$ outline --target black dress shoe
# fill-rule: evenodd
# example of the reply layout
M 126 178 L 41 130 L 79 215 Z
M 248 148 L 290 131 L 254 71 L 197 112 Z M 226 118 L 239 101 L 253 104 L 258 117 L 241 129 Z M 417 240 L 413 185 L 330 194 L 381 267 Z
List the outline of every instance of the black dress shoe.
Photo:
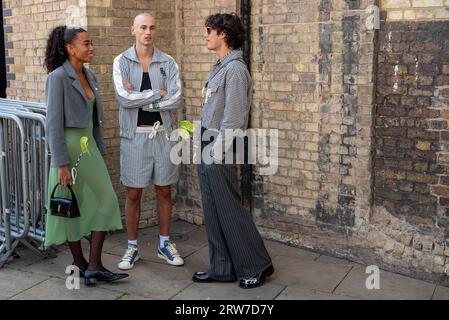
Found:
M 102 271 L 98 270 L 86 270 L 84 273 L 85 283 L 87 286 L 91 286 L 96 285 L 97 281 L 101 281 L 110 282 L 120 280 L 128 277 L 129 275 L 125 273 L 114 273 L 110 271 L 106 270 Z
M 252 277 L 240 279 L 239 286 L 241 288 L 248 289 L 257 287 L 262 285 L 267 277 L 268 277 L 273 274 L 274 270 L 273 266 L 271 264 L 270 266 L 260 273 Z
M 195 282 L 201 282 L 205 283 L 210 282 L 232 282 L 236 281 L 235 279 L 231 280 L 219 280 L 211 278 L 207 272 L 195 272 L 193 276 L 192 275 L 192 280 Z

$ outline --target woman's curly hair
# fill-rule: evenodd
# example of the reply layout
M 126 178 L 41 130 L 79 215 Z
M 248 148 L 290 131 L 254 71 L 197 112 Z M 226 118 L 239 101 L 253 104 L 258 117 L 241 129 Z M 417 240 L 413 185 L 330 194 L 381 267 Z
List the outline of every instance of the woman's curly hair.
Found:
M 86 32 L 86 30 L 82 28 L 68 28 L 65 26 L 58 26 L 52 30 L 47 41 L 44 63 L 44 67 L 47 71 L 48 74 L 63 64 L 68 57 L 68 54 L 65 45 L 71 43 L 77 37 L 78 33 Z
M 211 15 L 206 19 L 205 24 L 206 27 L 209 27 L 217 31 L 217 34 L 224 32 L 226 35 L 225 40 L 228 46 L 232 49 L 238 49 L 242 47 L 245 40 L 245 30 L 242 22 L 238 15 L 233 13 L 229 14 L 217 14 Z

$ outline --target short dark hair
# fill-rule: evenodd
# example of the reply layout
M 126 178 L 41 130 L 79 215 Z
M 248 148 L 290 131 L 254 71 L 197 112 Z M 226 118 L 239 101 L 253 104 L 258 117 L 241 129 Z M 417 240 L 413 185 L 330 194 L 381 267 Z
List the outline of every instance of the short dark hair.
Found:
M 242 22 L 238 15 L 232 13 L 230 14 L 216 14 L 208 16 L 205 22 L 205 26 L 213 29 L 217 31 L 217 34 L 224 32 L 226 36 L 225 40 L 228 46 L 233 49 L 238 49 L 242 47 L 245 40 L 245 30 Z

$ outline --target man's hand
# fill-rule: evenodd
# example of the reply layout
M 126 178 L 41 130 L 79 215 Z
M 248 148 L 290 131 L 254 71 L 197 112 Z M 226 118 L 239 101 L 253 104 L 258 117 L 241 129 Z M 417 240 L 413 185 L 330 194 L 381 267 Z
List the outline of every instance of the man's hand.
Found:
M 123 80 L 123 84 L 126 90 L 129 92 L 134 90 L 134 88 L 130 81 L 126 80 Z M 161 98 L 166 96 L 167 95 L 167 91 L 163 90 L 159 90 Z
M 132 91 L 134 90 L 133 86 L 130 81 L 126 80 L 123 80 L 123 84 L 126 90 L 128 91 Z
M 70 168 L 70 166 L 68 165 L 62 165 L 64 166 L 59 166 L 58 170 L 59 178 L 59 182 L 62 186 L 66 187 L 67 185 L 71 185 L 72 183 Z

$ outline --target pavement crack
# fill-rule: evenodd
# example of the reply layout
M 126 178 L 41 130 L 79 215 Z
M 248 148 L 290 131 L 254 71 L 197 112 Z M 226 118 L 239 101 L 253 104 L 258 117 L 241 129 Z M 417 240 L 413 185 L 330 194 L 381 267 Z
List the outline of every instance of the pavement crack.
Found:
M 351 266 L 350 268 L 343 278 L 339 282 L 331 292 L 333 295 L 334 293 L 341 283 L 347 278 L 349 274 L 354 268 L 354 266 Z

